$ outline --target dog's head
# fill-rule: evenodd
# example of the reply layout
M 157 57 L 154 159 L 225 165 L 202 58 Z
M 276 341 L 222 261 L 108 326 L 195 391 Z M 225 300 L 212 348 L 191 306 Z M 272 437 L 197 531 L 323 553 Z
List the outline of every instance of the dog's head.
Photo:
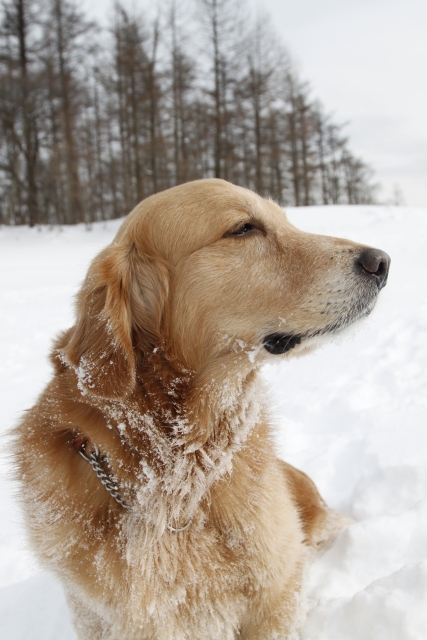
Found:
M 292 354 L 300 352 L 318 336 L 336 333 L 372 311 L 380 290 L 386 283 L 389 265 L 388 254 L 346 240 L 304 233 L 290 223 L 279 206 L 247 190 L 219 180 L 201 180 L 171 189 L 146 199 L 128 216 L 112 244 L 93 261 L 79 296 L 77 322 L 63 350 L 66 360 L 80 371 L 80 381 L 89 392 L 102 397 L 118 398 L 128 395 L 135 386 L 137 368 L 150 354 L 159 353 L 178 370 L 186 370 L 207 379 L 214 377 L 219 368 L 230 367 L 243 356 L 249 368 L 264 355 Z

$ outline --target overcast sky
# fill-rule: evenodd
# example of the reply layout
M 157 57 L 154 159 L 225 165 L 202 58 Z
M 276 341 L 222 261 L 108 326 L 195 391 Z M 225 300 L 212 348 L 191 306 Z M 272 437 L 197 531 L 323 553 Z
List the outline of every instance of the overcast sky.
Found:
M 406 205 L 427 206 L 427 0 L 262 0 L 262 7 L 272 15 L 274 24 L 280 32 L 292 55 L 298 63 L 303 76 L 313 85 L 313 92 L 324 104 L 327 110 L 334 112 L 336 121 L 342 122 L 351 121 L 347 129 L 351 142 L 350 147 L 375 169 L 377 179 L 385 186 L 380 196 L 384 200 L 391 199 L 395 183 L 400 186 Z
M 350 137 L 350 148 L 374 168 L 377 181 L 384 186 L 378 197 L 383 201 L 391 201 L 396 186 L 402 191 L 404 204 L 415 206 L 427 206 L 427 0 L 250 0 L 261 13 L 269 13 L 291 55 L 298 65 L 302 77 L 310 82 L 314 96 L 320 99 L 328 111 L 333 113 L 335 122 L 349 122 L 346 132 Z M 82 5 L 95 17 L 101 18 L 111 13 L 110 3 L 103 0 L 83 0 Z M 133 0 L 131 4 L 143 8 L 152 5 L 148 0 Z M 159 4 L 167 4 L 167 0 L 160 0 Z

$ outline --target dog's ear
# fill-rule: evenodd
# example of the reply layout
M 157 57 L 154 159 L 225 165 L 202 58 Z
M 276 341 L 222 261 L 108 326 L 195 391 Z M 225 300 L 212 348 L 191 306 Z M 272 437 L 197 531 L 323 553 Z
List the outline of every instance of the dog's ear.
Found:
M 119 398 L 127 396 L 134 388 L 136 380 L 136 350 L 152 348 L 161 341 L 160 331 L 163 311 L 168 292 L 168 275 L 166 266 L 159 261 L 142 253 L 134 246 L 112 245 L 108 247 L 93 261 L 77 300 L 77 323 L 71 331 L 68 343 L 61 348 L 64 360 L 76 369 L 80 389 L 102 398 Z

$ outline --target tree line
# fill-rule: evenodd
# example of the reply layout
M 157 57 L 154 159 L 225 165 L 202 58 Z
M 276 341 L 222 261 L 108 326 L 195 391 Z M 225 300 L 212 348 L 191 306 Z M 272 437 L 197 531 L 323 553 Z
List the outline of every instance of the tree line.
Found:
M 114 5 L 108 30 L 89 20 L 75 0 L 3 0 L 0 19 L 0 224 L 70 224 L 110 219 L 125 215 L 144 197 L 180 183 L 204 177 L 218 177 L 253 189 L 285 205 L 300 205 L 372 202 L 374 190 L 370 168 L 351 152 L 341 126 L 333 122 L 320 103 L 316 101 L 266 18 L 250 18 L 246 0 L 195 0 L 159 2 L 157 14 L 130 13 L 119 1 Z

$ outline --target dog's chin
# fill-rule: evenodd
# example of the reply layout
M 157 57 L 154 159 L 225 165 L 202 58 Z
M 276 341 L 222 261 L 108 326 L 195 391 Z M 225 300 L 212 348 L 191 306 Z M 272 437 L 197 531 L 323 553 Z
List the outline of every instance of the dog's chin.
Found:
M 306 355 L 321 346 L 331 342 L 352 336 L 372 311 L 376 303 L 374 303 L 352 318 L 339 321 L 325 327 L 303 333 L 287 334 L 278 332 L 267 335 L 263 340 L 263 346 L 267 352 L 273 355 L 279 355 L 288 354 L 292 356 Z

